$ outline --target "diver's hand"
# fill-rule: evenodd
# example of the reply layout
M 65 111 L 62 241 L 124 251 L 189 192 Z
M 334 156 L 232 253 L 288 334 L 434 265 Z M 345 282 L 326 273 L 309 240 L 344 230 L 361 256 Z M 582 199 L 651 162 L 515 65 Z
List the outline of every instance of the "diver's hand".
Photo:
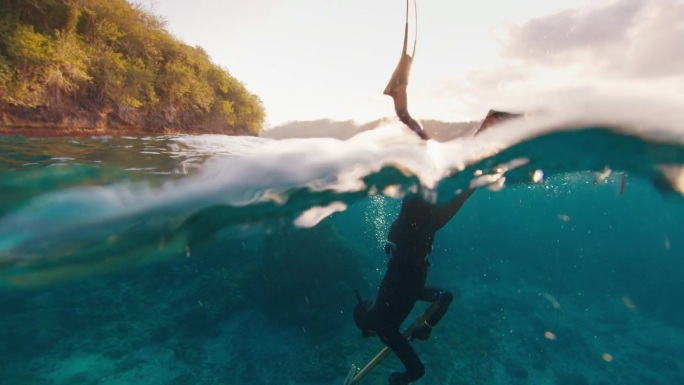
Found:
M 389 384 L 392 385 L 407 385 L 409 382 L 406 373 L 394 372 L 390 375 L 389 380 Z

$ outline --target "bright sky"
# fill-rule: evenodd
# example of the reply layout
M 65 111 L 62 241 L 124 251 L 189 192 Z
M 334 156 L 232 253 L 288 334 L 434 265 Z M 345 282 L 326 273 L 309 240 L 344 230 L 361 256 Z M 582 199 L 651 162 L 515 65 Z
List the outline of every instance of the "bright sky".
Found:
M 418 119 L 436 119 L 448 121 L 477 120 L 491 107 L 504 107 L 529 94 L 567 88 L 577 89 L 598 79 L 612 78 L 622 81 L 648 81 L 652 84 L 683 84 L 684 40 L 684 4 L 679 0 L 418 0 L 418 44 L 409 87 L 410 112 Z M 393 115 L 391 99 L 381 94 L 400 56 L 403 37 L 405 0 L 140 0 L 156 14 L 164 18 L 171 33 L 185 43 L 203 47 L 217 64 L 225 68 L 262 99 L 267 111 L 268 124 L 275 126 L 289 121 L 328 118 L 335 120 L 353 119 L 361 123 Z

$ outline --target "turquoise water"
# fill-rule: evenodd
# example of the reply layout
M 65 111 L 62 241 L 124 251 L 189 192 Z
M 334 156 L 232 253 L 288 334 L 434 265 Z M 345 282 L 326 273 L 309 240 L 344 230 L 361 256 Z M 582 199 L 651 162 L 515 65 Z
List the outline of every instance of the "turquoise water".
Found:
M 481 186 L 447 227 L 437 234 L 428 282 L 456 292 L 456 301 L 429 341 L 412 343 L 427 366 L 420 384 L 684 384 L 684 285 L 684 205 L 680 165 L 684 165 L 680 109 L 663 106 L 661 112 L 610 119 L 588 112 L 532 118 L 495 128 L 476 138 L 424 145 L 394 123 L 345 142 L 323 139 L 273 141 L 256 138 L 201 136 L 130 138 L 0 138 L 0 374 L 3 384 L 342 384 L 352 364 L 365 364 L 383 345 L 376 339 L 363 339 L 353 323 L 354 289 L 372 297 L 385 270 L 384 240 L 404 192 L 421 190 L 429 200 L 444 201 L 471 184 Z M 392 356 L 361 383 L 386 384 L 389 373 L 402 367 Z

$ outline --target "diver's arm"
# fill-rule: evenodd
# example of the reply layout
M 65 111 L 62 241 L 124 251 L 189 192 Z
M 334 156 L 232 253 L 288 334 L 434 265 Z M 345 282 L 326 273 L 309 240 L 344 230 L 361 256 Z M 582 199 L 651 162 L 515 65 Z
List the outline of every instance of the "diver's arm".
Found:
M 437 230 L 447 224 L 450 220 L 460 209 L 474 191 L 474 189 L 470 189 L 456 196 L 447 204 L 435 208 L 435 216 L 436 228 Z M 478 129 L 475 134 L 476 136 L 491 126 L 506 120 L 522 116 L 522 114 L 511 113 L 502 111 L 490 110 Z
M 453 198 L 450 202 L 444 205 L 435 208 L 435 221 L 436 229 L 438 230 L 448 223 L 451 219 L 460 209 L 466 201 L 474 191 L 474 189 L 470 189 Z

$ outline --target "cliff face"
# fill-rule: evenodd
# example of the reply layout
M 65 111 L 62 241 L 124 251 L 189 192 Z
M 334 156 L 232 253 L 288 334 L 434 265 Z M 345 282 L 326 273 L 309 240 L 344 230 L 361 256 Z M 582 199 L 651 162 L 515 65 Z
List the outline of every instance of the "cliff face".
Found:
M 20 134 L 28 129 L 35 130 L 40 130 L 46 134 L 54 133 L 103 132 L 113 133 L 124 132 L 128 134 L 138 131 L 145 134 L 191 133 L 202 134 L 221 134 L 251 136 L 256 135 L 247 128 L 230 126 L 217 117 L 213 119 L 208 119 L 190 111 L 180 111 L 171 105 L 156 111 L 143 111 L 130 107 L 100 109 L 92 104 L 90 110 L 74 104 L 63 104 L 57 107 L 40 106 L 34 107 L 27 107 L 1 103 L 0 108 L 0 133 L 15 133 Z

